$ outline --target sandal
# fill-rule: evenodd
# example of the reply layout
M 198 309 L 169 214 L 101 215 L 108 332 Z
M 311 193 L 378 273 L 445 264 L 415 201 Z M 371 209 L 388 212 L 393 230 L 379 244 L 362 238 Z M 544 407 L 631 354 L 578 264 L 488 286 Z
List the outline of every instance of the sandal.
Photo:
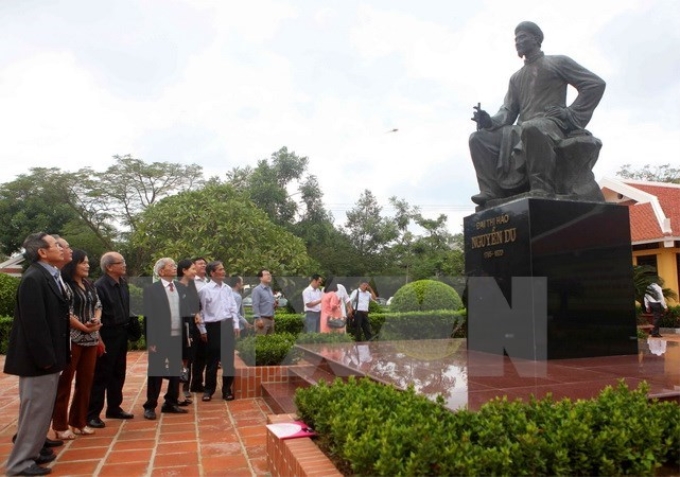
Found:
M 68 429 L 63 431 L 59 431 L 55 430 L 55 435 L 57 440 L 73 440 L 77 437 Z
M 85 428 L 80 429 L 73 427 L 73 433 L 77 435 L 90 435 L 95 434 L 95 430 L 87 426 L 83 427 Z

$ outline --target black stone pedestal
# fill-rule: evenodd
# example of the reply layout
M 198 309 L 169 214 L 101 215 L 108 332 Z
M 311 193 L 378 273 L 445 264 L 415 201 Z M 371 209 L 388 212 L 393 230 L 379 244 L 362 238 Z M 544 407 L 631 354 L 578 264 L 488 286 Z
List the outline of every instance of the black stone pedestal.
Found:
M 467 216 L 464 221 L 466 273 L 468 277 L 468 349 L 531 359 L 558 359 L 633 354 L 637 352 L 637 346 L 629 218 L 628 207 L 611 204 L 535 198 L 523 198 Z

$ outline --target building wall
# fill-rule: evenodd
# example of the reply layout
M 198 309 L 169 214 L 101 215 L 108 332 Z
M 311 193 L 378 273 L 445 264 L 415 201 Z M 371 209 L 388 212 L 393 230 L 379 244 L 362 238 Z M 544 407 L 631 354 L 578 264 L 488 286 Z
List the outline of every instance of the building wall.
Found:
M 680 296 L 678 261 L 677 256 L 680 252 L 680 248 L 658 248 L 660 249 L 633 251 L 634 264 L 638 265 L 638 257 L 655 255 L 657 262 L 657 273 L 664 281 L 664 287 L 671 289 Z M 671 304 L 678 304 L 673 301 Z

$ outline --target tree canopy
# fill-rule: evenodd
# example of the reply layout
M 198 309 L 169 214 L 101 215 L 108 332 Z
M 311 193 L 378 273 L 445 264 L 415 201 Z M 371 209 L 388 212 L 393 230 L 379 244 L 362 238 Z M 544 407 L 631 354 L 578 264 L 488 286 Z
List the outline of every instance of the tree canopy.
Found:
M 184 192 L 168 197 L 149 207 L 138 217 L 136 229 L 131 238 L 132 248 L 138 252 L 136 259 L 139 263 L 151 264 L 160 257 L 167 256 L 181 258 L 188 258 L 200 255 L 210 259 L 223 260 L 228 273 L 255 274 L 261 267 L 266 267 L 279 276 L 292 275 L 307 275 L 315 269 L 316 265 L 309 257 L 302 240 L 269 220 L 266 213 L 228 184 L 208 186 L 200 190 Z
M 316 177 L 308 172 L 309 159 L 283 147 L 255 165 L 233 167 L 223 180 L 216 176 L 205 180 L 200 165 L 165 162 L 148 162 L 130 155 L 115 155 L 113 164 L 101 172 L 88 167 L 73 172 L 52 168 L 35 168 L 0 186 L 0 249 L 7 255 L 17 252 L 27 234 L 40 230 L 64 235 L 74 247 L 85 249 L 94 264 L 106 250 L 118 250 L 126 256 L 130 275 L 146 271 L 157 257 L 167 255 L 176 258 L 200 255 L 223 259 L 233 273 L 253 273 L 263 266 L 269 267 L 280 276 L 316 273 L 348 277 L 371 276 L 393 277 L 400 283 L 427 278 L 442 279 L 463 274 L 463 256 L 457 238 L 447 231 L 445 214 L 433 219 L 424 217 L 418 208 L 397 197 L 389 198 L 389 207 L 395 211 L 388 215 L 370 188 L 365 189 L 347 215 L 344 226 L 338 224 L 323 203 L 324 193 Z
M 647 164 L 640 168 L 634 169 L 630 164 L 626 164 L 621 167 L 617 173 L 618 176 L 627 179 L 650 181 L 659 182 L 664 182 L 680 184 L 680 168 L 671 166 L 671 164 L 667 164 L 656 166 Z

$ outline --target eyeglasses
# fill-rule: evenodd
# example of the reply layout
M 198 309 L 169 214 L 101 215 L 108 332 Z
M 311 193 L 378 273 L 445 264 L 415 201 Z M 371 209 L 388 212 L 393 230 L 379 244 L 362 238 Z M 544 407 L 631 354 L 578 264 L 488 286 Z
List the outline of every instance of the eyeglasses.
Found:
M 117 265 L 121 264 L 124 265 L 126 264 L 125 260 L 117 262 L 113 262 L 109 265 Z
M 55 248 L 59 249 L 64 248 L 58 243 L 56 243 L 47 247 L 40 247 L 43 249 L 50 249 Z

